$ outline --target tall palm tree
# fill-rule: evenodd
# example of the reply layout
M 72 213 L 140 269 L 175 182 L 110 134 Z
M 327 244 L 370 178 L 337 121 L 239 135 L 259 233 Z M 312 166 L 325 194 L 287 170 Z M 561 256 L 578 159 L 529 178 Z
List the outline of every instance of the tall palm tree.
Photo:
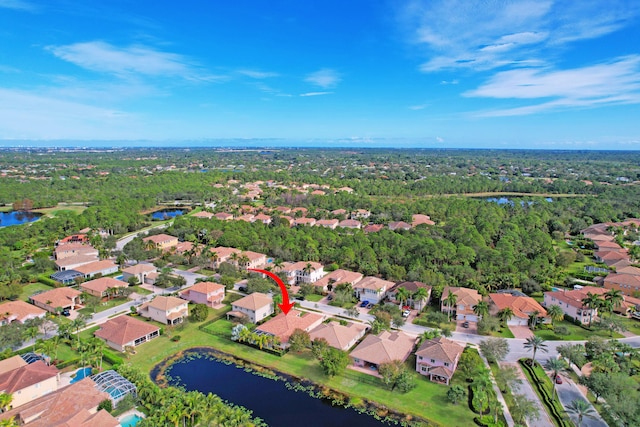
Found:
M 448 319 L 450 322 L 451 318 L 452 307 L 456 305 L 457 301 L 457 295 L 452 292 L 451 293 L 450 289 L 448 294 L 445 298 L 445 303 L 447 304 L 448 310 Z
M 547 309 L 547 313 L 551 319 L 552 323 L 552 326 L 554 326 L 555 321 L 560 321 L 564 319 L 564 313 L 562 309 L 559 305 L 550 305 Z
M 538 310 L 534 310 L 529 316 L 529 321 L 531 325 L 531 328 L 534 329 L 536 328 L 539 316 L 540 316 L 540 312 Z
M 553 372 L 552 376 L 553 388 L 552 399 L 556 393 L 556 382 L 555 380 L 559 373 L 559 372 L 564 370 L 568 368 L 567 362 L 563 359 L 551 358 L 546 361 L 545 365 L 545 369 Z
M 539 350 L 545 353 L 548 351 L 547 347 L 543 338 L 534 335 L 534 336 L 527 338 L 523 345 L 525 349 L 532 350 L 533 354 L 532 355 L 532 363 L 535 367 L 535 359 L 537 351 Z
M 611 289 L 604 294 L 604 297 L 605 301 L 610 302 L 613 309 L 614 309 L 621 306 L 624 300 L 624 297 L 621 291 L 616 289 Z
M 217 252 L 213 251 L 211 251 L 209 256 L 209 260 L 211 263 L 211 268 L 214 268 L 214 266 L 217 262 L 219 260 L 219 256 Z
M 33 350 L 34 352 L 36 343 L 35 340 L 39 334 L 39 328 L 35 326 L 31 326 L 24 330 L 23 335 L 25 339 L 30 339 L 34 340 L 33 345 L 33 347 L 32 352 Z
M 577 427 L 580 427 L 584 417 L 595 418 L 595 412 L 592 406 L 586 401 L 582 399 L 574 399 L 566 408 L 567 414 L 573 415 L 577 417 Z
M 514 317 L 514 313 L 511 307 L 506 307 L 500 310 L 499 310 L 497 314 L 500 321 L 506 324 L 510 319 Z
M 310 275 L 311 272 L 316 270 L 311 263 L 307 263 L 305 267 L 304 266 L 303 271 L 306 275 Z
M 600 299 L 599 295 L 588 292 L 586 297 L 581 300 L 582 303 L 585 307 L 590 309 L 589 316 L 589 327 L 591 327 L 593 318 L 593 314 L 595 310 L 600 307 L 601 303 L 601 299 Z
M 13 417 L 11 417 L 7 419 L 0 420 L 0 427 L 17 427 L 20 425 L 15 421 L 15 417 L 11 416 Z
M 480 301 L 475 305 L 473 307 L 473 312 L 478 316 L 479 320 L 483 318 L 487 315 L 489 314 L 489 306 L 487 302 L 485 301 Z
M 0 411 L 2 412 L 6 412 L 10 407 L 13 400 L 13 398 L 12 394 L 8 393 L 0 393 Z
M 284 263 L 283 261 L 278 259 L 273 262 L 273 266 L 274 270 L 278 270 L 279 271 L 284 267 Z
M 396 290 L 396 297 L 395 299 L 399 302 L 399 306 L 402 307 L 407 300 L 408 302 L 408 300 L 410 296 L 410 292 L 406 289 L 407 288 L 401 287 Z
M 425 288 L 419 288 L 413 293 L 412 297 L 414 304 L 414 308 L 419 308 L 417 309 L 422 310 L 424 307 L 425 302 L 429 296 L 429 291 Z

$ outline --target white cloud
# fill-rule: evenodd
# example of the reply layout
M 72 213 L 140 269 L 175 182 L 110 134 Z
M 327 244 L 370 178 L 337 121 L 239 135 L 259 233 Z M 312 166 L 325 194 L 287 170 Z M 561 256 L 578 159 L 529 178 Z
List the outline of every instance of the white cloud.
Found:
M 319 96 L 332 94 L 334 93 L 329 91 L 325 91 L 323 92 L 309 92 L 300 94 L 299 96 L 304 97 Z
M 540 99 L 545 101 L 538 104 L 514 108 L 481 113 L 482 116 L 499 116 L 531 114 L 551 109 L 580 108 L 617 104 L 640 103 L 640 54 L 616 59 L 611 62 L 584 67 L 565 70 L 559 70 L 531 68 L 510 70 L 497 73 L 487 82 L 475 90 L 465 92 L 463 96 L 505 99 L 519 99 L 523 100 Z
M 341 76 L 334 70 L 325 68 L 310 74 L 305 78 L 305 81 L 312 84 L 320 87 L 324 89 L 333 88 L 341 81 Z
M 36 7 L 29 2 L 22 0 L 0 0 L 0 8 L 5 8 L 18 10 L 29 11 L 35 11 Z
M 437 142 L 441 143 L 445 141 L 445 139 L 441 137 L 437 136 L 435 137 L 437 138 L 435 138 Z
M 276 73 L 270 72 L 266 72 L 255 70 L 251 70 L 246 69 L 242 70 L 239 70 L 238 73 L 245 76 L 255 79 L 264 79 L 273 77 L 277 77 L 279 75 Z
M 89 70 L 105 73 L 114 74 L 121 77 L 136 75 L 171 77 L 181 77 L 188 80 L 201 81 L 214 81 L 222 79 L 222 76 L 209 75 L 185 57 L 174 53 L 159 51 L 143 45 L 135 45 L 127 47 L 118 47 L 102 41 L 93 41 L 62 46 L 51 46 L 47 47 L 55 56 Z
M 409 106 L 408 108 L 411 110 L 418 111 L 416 110 L 421 110 L 425 109 L 428 105 L 429 104 L 420 104 L 422 105 L 417 105 Z

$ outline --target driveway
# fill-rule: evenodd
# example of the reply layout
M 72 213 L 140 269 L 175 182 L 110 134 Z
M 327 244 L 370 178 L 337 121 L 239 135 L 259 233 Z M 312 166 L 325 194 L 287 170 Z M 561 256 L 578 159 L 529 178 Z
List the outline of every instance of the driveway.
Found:
M 466 322 L 463 320 L 459 320 L 461 321 L 457 321 L 455 330 L 456 332 L 468 334 L 477 335 L 477 322 L 467 321 L 465 321 L 469 323 L 467 328 L 461 325 Z
M 509 326 L 510 331 L 511 331 L 516 339 L 527 339 L 533 336 L 534 335 L 532 331 L 530 330 L 528 326 L 518 326 L 512 325 L 514 326 Z

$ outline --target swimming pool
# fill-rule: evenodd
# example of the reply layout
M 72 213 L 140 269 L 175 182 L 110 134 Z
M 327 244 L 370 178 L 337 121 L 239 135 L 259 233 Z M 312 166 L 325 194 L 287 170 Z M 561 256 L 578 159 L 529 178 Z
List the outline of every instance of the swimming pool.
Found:
M 75 377 L 71 379 L 70 383 L 72 384 L 81 380 L 91 375 L 92 370 L 93 369 L 89 367 L 87 368 L 82 368 L 78 370 Z
M 120 421 L 120 425 L 123 427 L 133 427 L 143 418 L 136 414 L 131 414 L 124 417 Z

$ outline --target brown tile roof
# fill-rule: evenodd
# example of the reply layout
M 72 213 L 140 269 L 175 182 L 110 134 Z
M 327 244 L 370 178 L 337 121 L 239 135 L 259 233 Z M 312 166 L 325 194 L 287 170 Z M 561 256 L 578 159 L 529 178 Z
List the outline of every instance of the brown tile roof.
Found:
M 81 295 L 80 291 L 66 287 L 57 288 L 34 295 L 30 298 L 34 301 L 53 307 L 65 307 L 71 304 L 73 298 Z
M 41 397 L 33 401 L 4 413 L 0 414 L 0 419 L 7 419 L 13 417 L 22 424 L 26 424 L 30 427 L 84 427 L 91 416 L 90 411 L 94 411 L 102 400 L 110 398 L 108 393 L 97 390 L 95 382 L 88 377 L 82 380 Z M 120 424 L 107 413 L 108 417 L 102 415 L 96 419 L 96 427 L 116 427 Z M 86 416 L 85 421 L 80 421 L 77 415 L 83 412 Z M 109 423 L 104 422 L 110 417 Z M 73 419 L 73 425 L 69 422 Z
M 295 224 L 298 225 L 307 225 L 312 226 L 316 224 L 316 219 L 314 218 L 310 218 L 303 217 L 295 219 Z
M 0 361 L 0 375 L 27 365 L 23 358 L 19 355 L 15 355 L 7 359 Z
M 405 281 L 403 282 L 397 283 L 393 289 L 394 291 L 400 288 L 404 288 L 412 294 L 416 292 L 419 288 L 423 288 L 430 292 L 432 287 L 422 282 L 412 281 Z
M 398 331 L 394 332 L 384 331 L 377 335 L 368 335 L 350 354 L 351 357 L 366 361 L 377 365 L 395 360 L 399 360 L 404 361 L 413 350 L 416 339 Z
M 363 230 L 366 233 L 378 232 L 382 230 L 384 227 L 384 225 L 382 224 L 370 224 L 366 226 L 365 226 Z
M 215 252 L 218 256 L 219 259 L 224 259 L 230 256 L 231 256 L 231 254 L 235 253 L 239 255 L 241 251 L 235 248 L 225 247 L 220 246 L 220 247 L 213 248 L 212 247 L 211 252 Z
M 241 256 L 247 256 L 248 259 L 252 261 L 258 260 L 262 258 L 266 258 L 266 254 L 259 253 L 251 251 L 246 251 L 242 252 Z
M 313 270 L 312 271 L 321 269 L 324 266 L 320 263 L 311 261 L 299 261 L 294 263 L 283 266 L 282 271 L 288 271 L 290 272 L 299 270 L 300 271 L 304 270 L 306 268 L 307 264 L 310 264 Z
M 433 359 L 439 361 L 451 363 L 453 364 L 463 351 L 464 347 L 451 340 L 444 337 L 439 337 L 434 339 L 426 340 L 416 352 L 416 356 L 421 356 L 427 359 Z
M 596 245 L 598 249 L 610 248 L 611 249 L 621 249 L 620 245 L 613 241 L 599 241 L 595 242 L 595 246 Z
M 330 282 L 334 287 L 342 283 L 350 283 L 354 285 L 360 281 L 364 277 L 361 273 L 340 269 L 338 269 L 331 272 L 320 279 L 314 283 L 314 286 L 325 288 Z
M 337 215 L 342 215 L 346 214 L 346 210 L 344 209 L 338 209 L 331 211 L 332 214 Z
M 264 332 L 278 337 L 282 343 L 287 342 L 290 336 L 296 329 L 300 329 L 309 332 L 310 328 L 324 319 L 324 315 L 307 312 L 303 312 L 293 309 L 286 315 L 282 312 L 276 316 L 256 328 L 256 331 Z
M 166 311 L 188 304 L 185 300 L 178 298 L 170 296 L 156 296 L 152 301 L 148 303 L 148 307 L 152 307 L 162 311 Z
M 181 291 L 180 294 L 191 292 L 195 292 L 200 293 L 207 295 L 211 293 L 216 293 L 220 291 L 225 289 L 225 286 L 217 283 L 206 281 L 208 282 L 201 282 L 197 283 L 192 286 Z
M 151 241 L 155 243 L 156 244 L 161 244 L 169 241 L 176 240 L 178 238 L 167 234 L 157 234 L 159 235 L 155 235 L 143 238 L 143 241 Z
M 156 267 L 151 264 L 146 264 L 138 263 L 138 264 L 128 267 L 122 270 L 123 273 L 127 273 L 132 275 L 136 275 L 142 273 L 153 272 L 157 271 Z
M 339 222 L 339 220 L 335 219 L 324 219 L 316 221 L 316 226 L 331 227 L 337 226 Z
M 371 276 L 367 276 L 360 281 L 352 287 L 357 288 L 375 290 L 377 291 L 386 287 L 386 291 L 392 288 L 395 283 L 390 281 L 385 280 L 375 277 Z
M 323 338 L 327 341 L 330 346 L 340 349 L 347 349 L 347 346 L 356 338 L 360 336 L 367 329 L 366 325 L 358 323 L 349 323 L 345 326 L 342 325 L 336 322 L 332 322 L 328 323 L 324 323 L 315 328 L 309 333 L 312 340 Z
M 0 304 L 0 319 L 14 319 L 22 323 L 29 318 L 42 317 L 46 314 L 45 310 L 23 301 L 18 300 L 16 301 L 7 301 Z
M 456 287 L 445 287 L 442 294 L 441 301 L 445 301 L 450 292 L 457 296 L 456 306 L 462 304 L 462 305 L 471 307 L 479 302 L 482 298 L 477 291 L 478 290 L 468 288 Z
M 80 285 L 80 289 L 86 289 L 102 293 L 106 291 L 110 288 L 128 287 L 128 283 L 123 282 L 119 280 L 109 277 L 103 277 L 96 279 L 85 282 Z
M 261 293 L 255 292 L 236 301 L 232 303 L 232 305 L 254 311 L 259 309 L 265 306 L 273 304 L 272 298 L 265 294 Z
M 55 262 L 58 267 L 62 268 L 78 264 L 89 264 L 98 261 L 98 257 L 95 255 L 73 255 L 75 256 L 66 257 L 61 259 L 57 259 Z
M 100 329 L 94 333 L 95 336 L 122 346 L 139 338 L 160 330 L 159 327 L 150 324 L 135 318 L 126 315 L 122 315 L 111 319 L 100 325 Z
M 11 394 L 28 387 L 46 380 L 57 376 L 59 371 L 55 366 L 48 366 L 42 359 L 35 362 L 4 373 L 0 375 L 0 392 L 4 393 Z
M 538 310 L 540 317 L 546 317 L 547 313 L 546 311 L 537 301 L 530 297 L 526 296 L 515 296 L 510 294 L 492 293 L 488 295 L 493 304 L 494 304 L 498 311 L 507 307 L 511 308 L 515 317 L 524 319 L 528 319 L 530 314 Z
M 200 218 L 205 218 L 209 219 L 213 217 L 215 215 L 211 213 L 205 211 L 201 211 L 192 215 L 193 217 Z
M 348 219 L 339 222 L 338 227 L 351 228 L 359 228 L 361 227 L 361 223 L 359 221 L 355 220 Z
M 422 224 L 433 225 L 435 225 L 435 223 L 428 215 L 420 214 L 416 214 L 412 215 L 412 226 L 415 227 Z
M 621 274 L 628 274 L 633 275 L 640 276 L 640 268 L 639 268 L 632 266 L 624 266 L 626 267 L 618 268 L 616 273 Z
M 118 266 L 112 261 L 110 260 L 104 260 L 100 261 L 97 261 L 74 268 L 74 270 L 84 274 L 88 274 L 98 272 L 109 269 L 111 269 Z
M 233 219 L 233 215 L 228 213 L 220 212 L 222 213 L 217 213 L 214 215 L 217 219 L 224 220 Z
M 560 301 L 570 305 L 574 307 L 580 308 L 584 308 L 584 307 L 581 301 L 590 293 L 598 295 L 602 295 L 608 291 L 608 289 L 589 286 L 586 286 L 581 289 L 570 290 L 566 291 L 565 290 L 548 292 L 544 292 L 545 295 L 549 295 L 555 298 Z
M 625 285 L 635 287 L 640 286 L 640 276 L 635 275 L 631 274 L 625 274 L 613 273 L 605 277 L 604 282 L 605 286 L 608 284 Z
M 412 228 L 411 224 L 409 224 L 403 221 L 399 221 L 397 222 L 392 222 L 388 225 L 390 230 L 394 230 L 401 229 L 407 230 Z

